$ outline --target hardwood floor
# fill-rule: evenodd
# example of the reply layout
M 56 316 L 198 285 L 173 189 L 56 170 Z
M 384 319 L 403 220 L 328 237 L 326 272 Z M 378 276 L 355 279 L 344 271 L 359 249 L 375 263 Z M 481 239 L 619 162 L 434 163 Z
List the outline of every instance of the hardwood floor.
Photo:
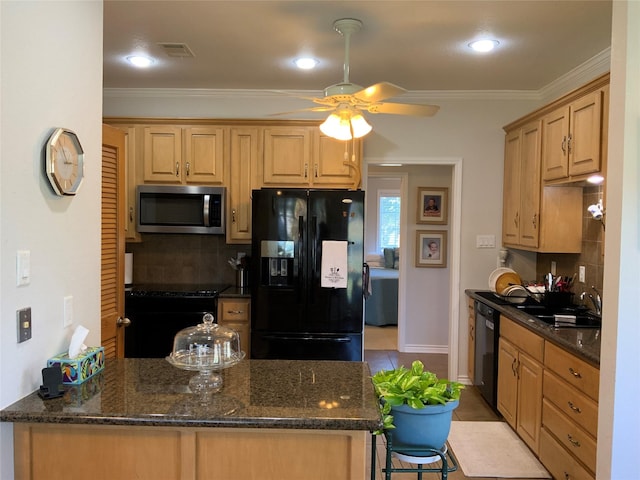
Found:
M 427 369 L 434 372 L 440 378 L 447 378 L 448 363 L 446 354 L 429 354 L 401 353 L 395 350 L 365 350 L 365 361 L 369 364 L 372 374 L 382 369 L 391 369 L 401 365 L 409 367 L 414 360 L 421 360 Z M 454 420 L 469 421 L 497 421 L 502 420 L 486 403 L 476 388 L 468 385 L 462 393 L 459 406 L 453 412 Z M 384 475 L 381 470 L 384 463 L 385 449 L 382 441 L 384 437 L 377 437 L 377 470 L 375 480 L 384 480 Z M 392 480 L 414 480 L 418 477 L 416 473 L 393 473 L 391 476 Z M 457 472 L 449 473 L 448 478 L 452 480 L 469 480 L 459 468 Z M 442 478 L 439 473 L 425 473 L 422 480 L 433 480 Z M 490 478 L 474 478 L 474 480 L 502 480 Z M 370 465 L 370 447 L 368 449 L 368 465 Z M 394 464 L 402 464 L 395 459 Z M 370 479 L 370 471 L 369 473 L 366 480 Z

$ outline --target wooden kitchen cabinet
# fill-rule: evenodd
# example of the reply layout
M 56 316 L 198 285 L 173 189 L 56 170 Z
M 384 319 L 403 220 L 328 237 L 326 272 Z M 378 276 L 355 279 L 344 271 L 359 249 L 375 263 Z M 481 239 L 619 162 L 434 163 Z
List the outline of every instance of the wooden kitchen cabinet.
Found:
M 475 338 L 476 334 L 475 329 L 475 302 L 473 298 L 469 297 L 467 298 L 468 318 L 468 360 L 467 373 L 471 383 L 473 386 L 475 379 Z
M 218 304 L 218 318 L 217 323 L 231 329 L 235 330 L 240 335 L 240 345 L 242 350 L 249 356 L 250 348 L 250 336 L 251 302 L 250 298 L 230 298 L 220 297 Z
M 323 135 L 315 127 L 281 127 L 265 128 L 263 132 L 263 170 L 262 185 L 266 187 L 284 187 L 355 188 L 360 184 L 361 141 L 351 142 L 342 142 Z
M 582 188 L 574 186 L 543 186 L 540 177 L 542 133 L 542 120 L 536 120 L 506 133 L 505 142 L 504 183 L 503 196 L 503 245 L 510 247 L 541 252 L 558 253 L 579 253 L 582 248 Z
M 568 475 L 572 478 L 595 478 L 597 439 L 599 379 L 599 370 L 550 342 L 546 342 L 544 360 L 545 370 L 544 374 L 541 459 L 554 475 L 562 478 Z M 565 459 L 564 466 L 557 461 L 558 450 Z
M 498 357 L 498 382 L 497 397 L 498 409 L 505 419 L 531 449 L 534 453 L 538 454 L 542 413 L 543 362 L 544 340 L 534 333 L 518 325 L 506 317 L 500 316 L 500 333 Z
M 216 126 L 194 126 L 183 128 L 179 126 L 163 125 L 146 126 L 143 131 L 143 156 L 144 174 L 143 179 L 145 183 L 177 184 L 220 185 L 225 184 L 224 165 L 224 128 Z
M 600 172 L 602 163 L 602 147 L 603 131 L 606 127 L 603 110 L 604 89 L 598 89 L 579 98 L 567 105 L 561 107 L 546 115 L 543 121 L 543 179 L 547 181 L 571 179 L 589 174 Z
M 231 127 L 230 132 L 230 180 L 227 198 L 227 217 L 226 240 L 228 244 L 245 243 L 251 243 L 252 207 L 252 189 L 258 187 L 256 178 L 259 159 L 259 130 L 255 128 Z

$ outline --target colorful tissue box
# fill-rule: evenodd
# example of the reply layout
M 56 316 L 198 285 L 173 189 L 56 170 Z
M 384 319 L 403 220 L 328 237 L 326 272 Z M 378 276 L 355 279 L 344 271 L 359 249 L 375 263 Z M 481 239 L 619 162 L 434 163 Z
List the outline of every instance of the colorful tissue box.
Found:
M 70 384 L 75 385 L 80 384 L 104 369 L 104 347 L 88 347 L 86 351 L 79 355 L 73 358 L 69 358 L 67 353 L 62 353 L 51 358 L 47 362 L 48 367 L 58 366 L 62 369 L 63 384 Z

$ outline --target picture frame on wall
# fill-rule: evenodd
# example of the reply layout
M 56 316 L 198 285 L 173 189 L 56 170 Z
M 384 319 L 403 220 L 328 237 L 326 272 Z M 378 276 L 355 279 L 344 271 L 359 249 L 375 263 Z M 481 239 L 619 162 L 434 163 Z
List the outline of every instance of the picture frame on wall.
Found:
M 444 187 L 418 187 L 418 197 L 417 220 L 417 224 L 423 224 L 446 225 L 448 221 L 448 188 Z
M 416 254 L 415 267 L 445 268 L 447 264 L 447 231 L 424 230 L 416 231 Z

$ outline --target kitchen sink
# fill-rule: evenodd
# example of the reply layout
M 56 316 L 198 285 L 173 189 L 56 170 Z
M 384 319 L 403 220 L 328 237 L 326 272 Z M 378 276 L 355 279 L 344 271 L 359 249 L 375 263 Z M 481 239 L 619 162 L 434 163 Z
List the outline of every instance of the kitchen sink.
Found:
M 539 304 L 537 305 L 521 305 L 515 306 L 518 310 L 533 316 L 544 322 L 559 328 L 601 328 L 601 317 L 591 312 L 586 307 L 576 306 L 553 308 L 545 305 Z M 572 317 L 576 318 L 574 324 Z

